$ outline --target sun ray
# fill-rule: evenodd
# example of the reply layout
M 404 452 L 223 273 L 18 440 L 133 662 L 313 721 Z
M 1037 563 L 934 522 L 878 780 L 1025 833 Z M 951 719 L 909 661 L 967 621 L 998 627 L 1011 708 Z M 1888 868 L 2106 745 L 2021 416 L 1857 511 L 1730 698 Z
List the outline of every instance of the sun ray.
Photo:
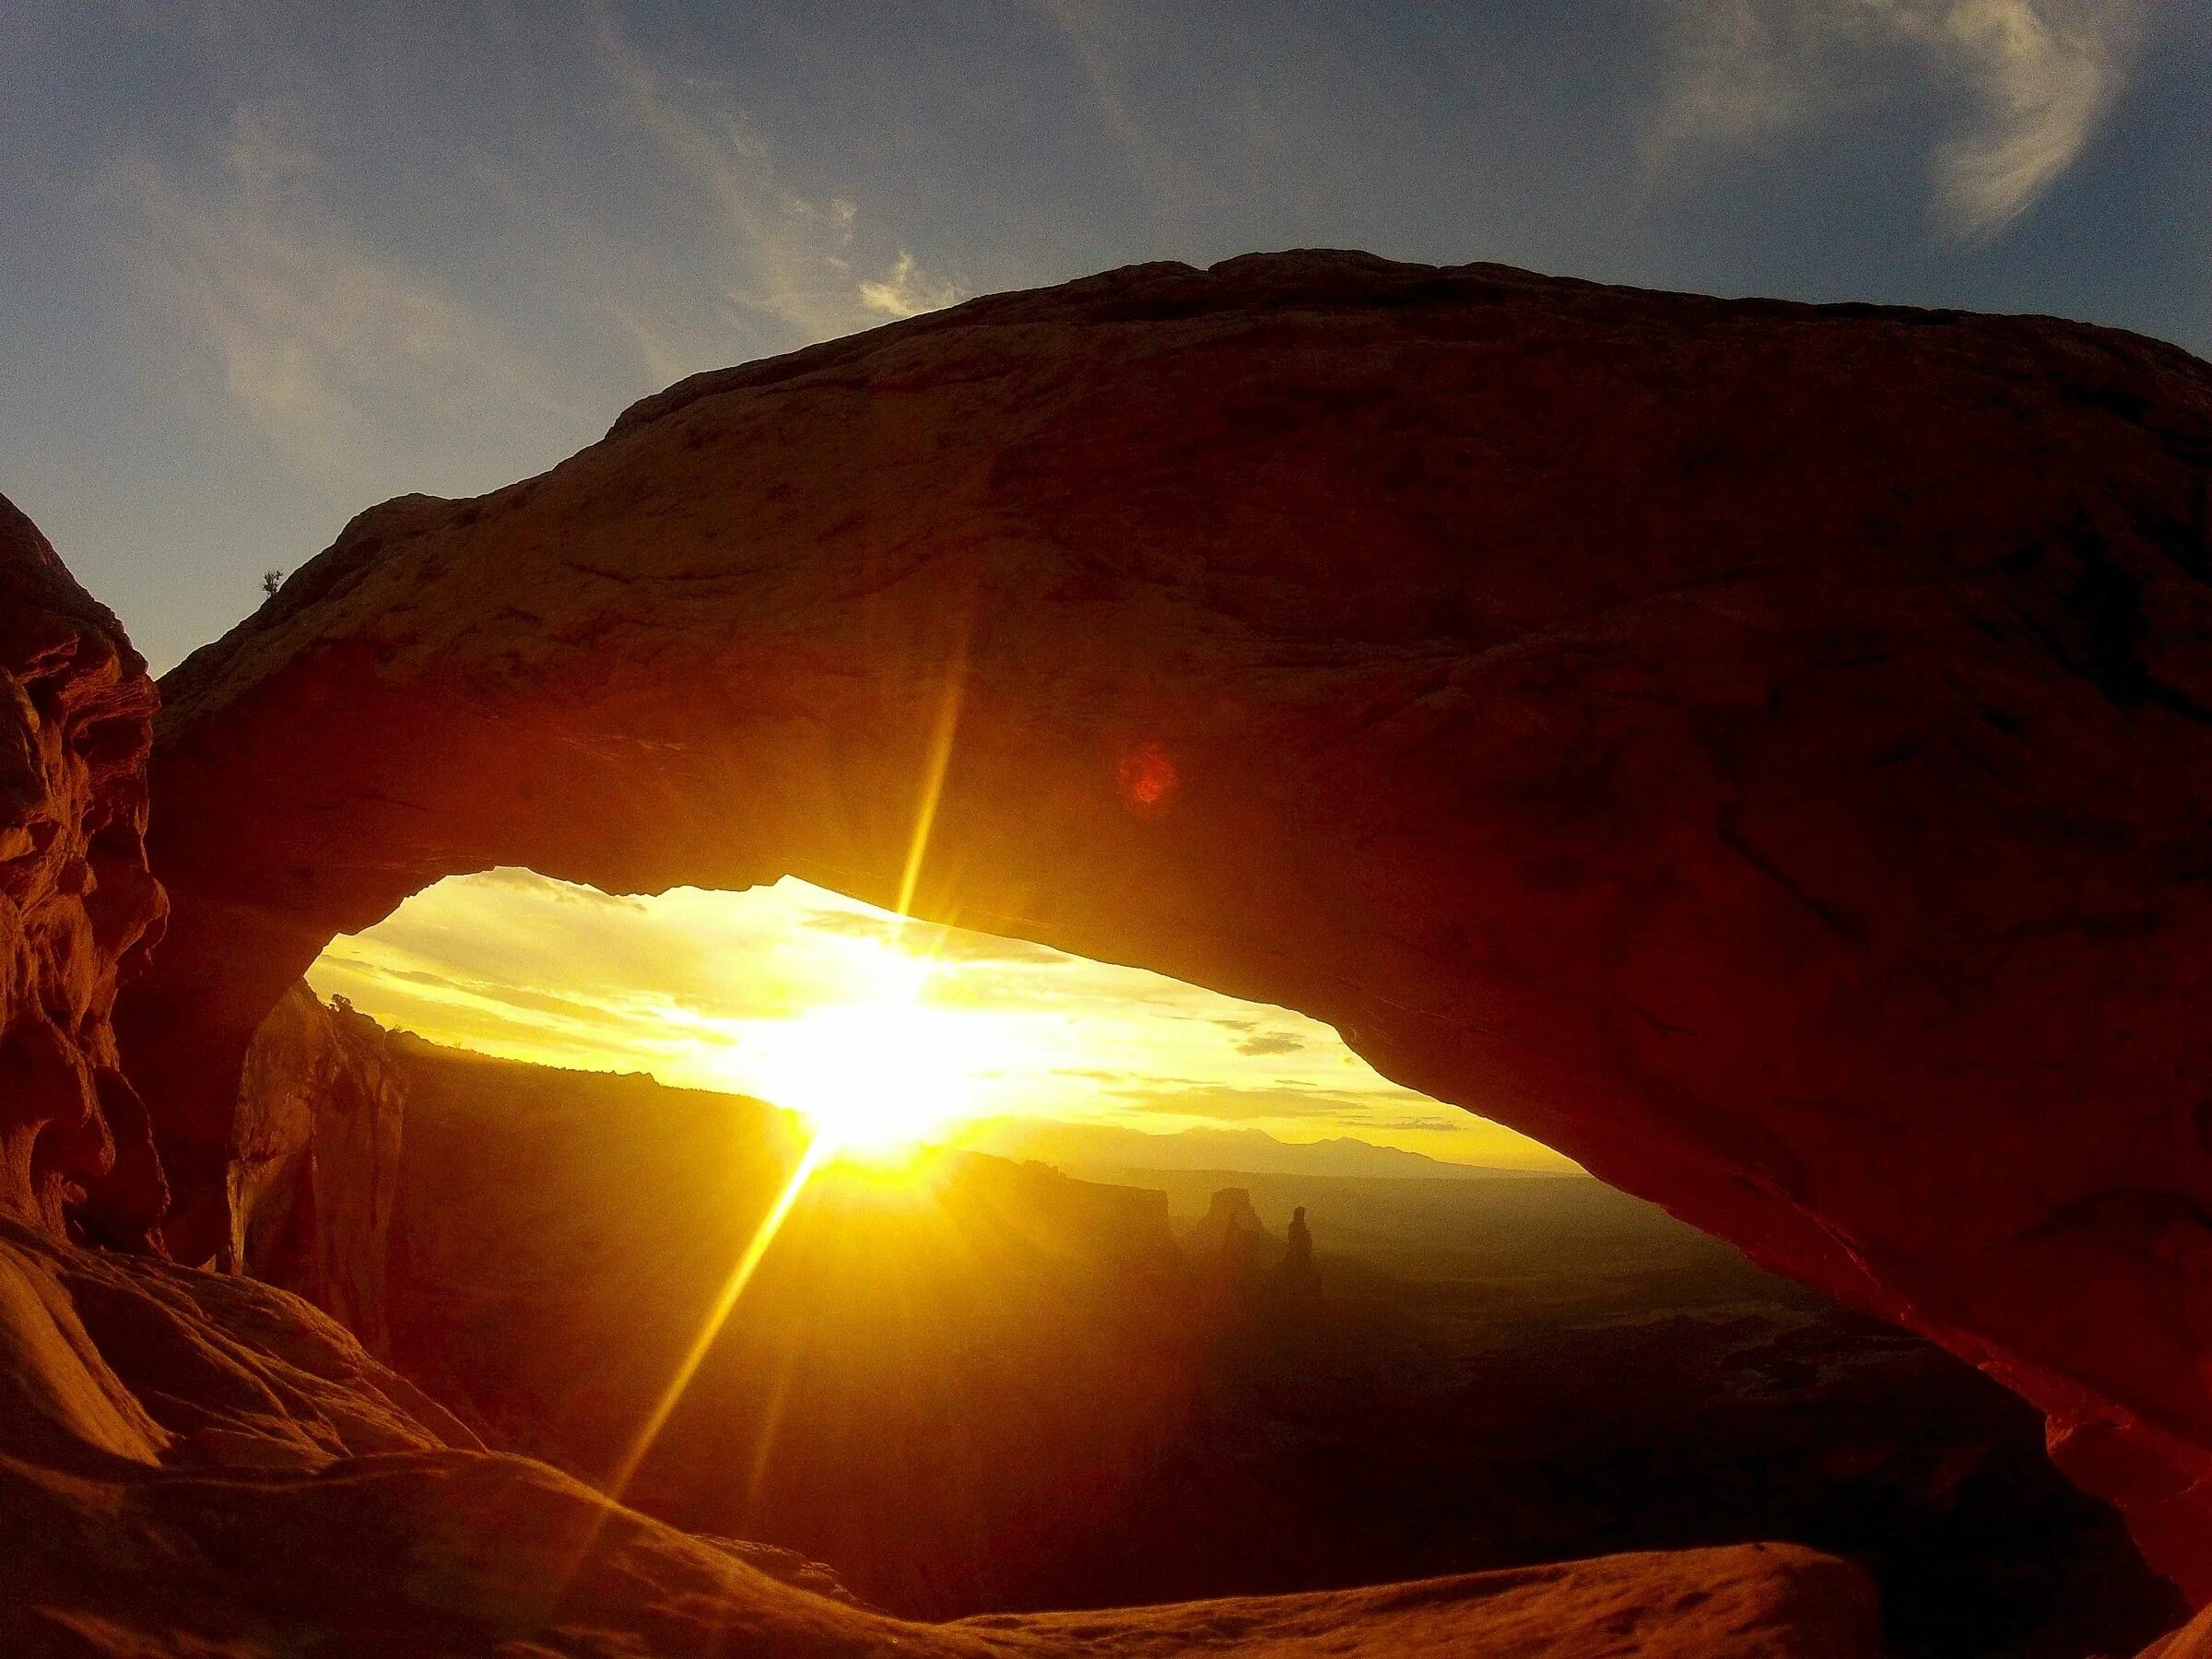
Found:
M 963 625 L 950 653 L 931 733 L 924 780 L 895 911 L 901 918 L 910 915 L 953 749 L 966 686 L 967 630 Z
M 606 1483 L 607 1494 L 618 1503 L 731 1315 L 780 1230 L 811 1179 L 836 1149 L 830 1136 L 818 1134 L 806 1147 L 794 1171 L 755 1232 L 722 1289 L 679 1367 Z
M 931 960 L 900 951 L 888 953 L 912 969 L 912 980 L 899 992 L 882 988 L 846 1018 L 869 1021 L 869 1029 L 840 1031 L 841 1046 L 817 1045 L 800 1060 L 812 1075 L 794 1077 L 797 1102 L 814 1132 L 797 1165 L 743 1252 L 674 1376 L 607 1480 L 607 1493 L 619 1502 L 735 1310 L 788 1216 L 818 1170 L 854 1140 L 904 1145 L 915 1138 L 915 1124 L 952 1115 L 941 1101 L 915 1102 L 917 1083 L 950 1089 L 951 1067 L 912 1066 L 914 1045 L 927 1031 L 918 1011 Z M 910 914 L 952 752 L 966 684 L 967 629 L 963 623 L 949 656 L 932 728 L 923 782 L 896 909 L 902 924 Z M 854 1074 L 851 1056 L 874 1055 L 874 1062 Z

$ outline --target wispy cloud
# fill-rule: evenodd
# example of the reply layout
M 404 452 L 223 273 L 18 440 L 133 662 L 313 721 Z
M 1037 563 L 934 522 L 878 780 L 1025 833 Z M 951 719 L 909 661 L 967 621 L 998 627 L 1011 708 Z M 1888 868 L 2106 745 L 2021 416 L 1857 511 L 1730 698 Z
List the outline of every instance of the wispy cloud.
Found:
M 889 318 L 905 318 L 950 306 L 963 297 L 957 284 L 934 278 L 922 270 L 912 253 L 902 250 L 888 271 L 878 278 L 861 282 L 858 291 L 862 303 L 868 311 Z
M 1981 118 L 1945 144 L 1935 158 L 1936 209 L 1939 219 L 1965 240 L 1985 240 L 2019 217 L 2076 159 L 2122 89 L 2142 42 L 2145 21 L 2138 0 L 1957 0 L 1920 20 L 1934 43 L 1966 64 L 1976 88 Z
M 108 157 L 97 204 L 112 219 L 144 309 L 174 349 L 195 402 L 211 390 L 276 452 L 355 506 L 398 488 L 480 488 L 589 441 L 629 400 L 692 371 L 772 354 L 949 303 L 960 296 L 896 226 L 873 226 L 842 187 L 801 188 L 721 80 L 637 45 L 613 6 L 548 6 L 529 73 L 559 79 L 562 94 L 486 133 L 481 147 L 443 153 L 439 212 L 471 230 L 461 241 L 434 241 L 359 152 L 345 106 L 270 90 L 306 76 L 299 39 L 249 11 L 233 20 L 223 77 L 225 123 L 189 142 L 129 147 Z M 401 103 L 450 97 L 434 66 L 407 66 L 391 95 Z
M 1769 0 L 1677 0 L 1669 9 L 1666 34 L 1667 66 L 1646 136 L 1647 159 L 1662 164 L 1691 147 L 1729 145 L 1759 139 L 1802 118 L 1809 103 L 1806 60 L 1818 48 L 1818 39 L 1803 33 L 1806 7 Z
M 2147 0 L 1676 0 L 1669 15 L 1667 71 L 1647 137 L 1650 159 L 1664 163 L 1698 146 L 1741 147 L 1868 99 L 1885 79 L 1907 72 L 1927 76 L 1947 106 L 1947 133 L 1928 157 L 1930 218 L 1938 235 L 1965 244 L 1988 241 L 2025 213 L 2078 158 L 2126 85 L 2148 30 Z
M 823 338 L 850 329 L 863 310 L 850 256 L 858 209 L 843 197 L 812 200 L 783 186 L 765 140 L 701 77 L 672 72 L 630 42 L 611 6 L 599 14 L 596 53 L 612 114 L 647 139 L 662 187 L 673 186 L 700 204 L 700 229 L 709 257 L 721 265 L 720 298 L 738 310 L 759 312 L 795 328 L 807 338 Z
M 1101 127 L 1146 190 L 1157 212 L 1170 208 L 1177 196 L 1160 146 L 1148 134 L 1129 96 L 1123 66 L 1134 43 L 1147 34 L 1147 20 L 1133 8 L 1104 6 L 1083 0 L 1037 0 L 1041 11 L 1059 29 L 1074 65 L 1091 95 Z
M 660 65 L 628 39 L 611 8 L 599 14 L 598 55 L 618 112 L 648 137 L 667 176 L 687 185 L 710 210 L 705 222 L 726 273 L 721 297 L 735 308 L 763 312 L 794 327 L 806 341 L 830 337 L 891 317 L 906 317 L 949 304 L 961 296 L 956 286 L 927 274 L 911 251 L 901 247 L 877 276 L 857 276 L 856 264 L 863 254 L 859 207 L 844 195 L 816 197 L 793 189 L 782 178 L 768 143 L 710 81 Z
M 126 208 L 130 263 L 148 295 L 180 324 L 190 347 L 210 353 L 227 396 L 272 446 L 313 472 L 335 472 L 379 436 L 372 429 L 383 418 L 427 420 L 441 426 L 559 402 L 546 377 L 507 342 L 497 322 L 465 304 L 444 283 L 368 244 L 325 209 L 314 186 L 317 160 L 272 112 L 248 108 L 236 112 L 212 167 L 192 177 L 143 154 L 124 158 L 109 175 L 108 193 Z

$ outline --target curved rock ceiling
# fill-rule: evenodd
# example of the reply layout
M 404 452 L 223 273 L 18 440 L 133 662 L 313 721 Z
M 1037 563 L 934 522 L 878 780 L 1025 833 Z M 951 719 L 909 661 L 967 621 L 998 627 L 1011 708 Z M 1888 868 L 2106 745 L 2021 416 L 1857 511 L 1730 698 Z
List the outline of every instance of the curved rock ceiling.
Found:
M 2061 1458 L 2090 1487 L 2123 1499 L 2153 1558 L 2203 1597 L 2212 1451 L 2212 370 L 2155 342 L 2050 320 L 1709 300 L 1339 253 L 1131 268 L 1044 292 L 1000 297 L 671 388 L 551 473 L 468 502 L 407 497 L 364 514 L 255 617 L 170 676 L 155 757 L 154 865 L 175 900 L 173 933 L 124 1027 L 179 1196 L 170 1241 L 187 1260 L 220 1248 L 238 1062 L 253 1027 L 324 947 L 447 874 L 512 864 L 616 891 L 805 878 L 923 913 L 1157 970 L 1330 1020 L 1387 1076 L 1529 1132 L 1772 1265 L 1920 1329 L 1991 1370 L 2051 1413 Z

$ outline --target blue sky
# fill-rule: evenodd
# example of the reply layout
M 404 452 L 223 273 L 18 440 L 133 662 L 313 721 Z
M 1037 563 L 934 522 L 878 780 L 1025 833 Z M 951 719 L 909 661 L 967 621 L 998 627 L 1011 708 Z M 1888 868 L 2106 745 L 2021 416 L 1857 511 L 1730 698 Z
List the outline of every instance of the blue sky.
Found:
M 2212 347 L 2212 6 L 2200 0 L 1365 0 L 1340 4 L 1032 0 L 800 5 L 167 5 L 9 0 L 0 12 L 0 489 L 19 501 L 162 668 L 253 608 L 262 570 L 300 564 L 362 507 L 405 490 L 470 494 L 543 468 L 596 437 L 626 402 L 690 371 L 771 353 L 966 296 L 1158 257 L 1206 262 L 1253 249 L 1325 243 L 1441 263 L 1482 259 L 1652 286 L 2058 312 Z

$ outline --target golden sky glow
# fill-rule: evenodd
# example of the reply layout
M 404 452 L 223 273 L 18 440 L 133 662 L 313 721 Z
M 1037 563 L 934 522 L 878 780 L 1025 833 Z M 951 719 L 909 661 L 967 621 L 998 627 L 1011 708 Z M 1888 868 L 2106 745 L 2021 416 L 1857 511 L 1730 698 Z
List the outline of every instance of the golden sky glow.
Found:
M 442 881 L 364 934 L 335 940 L 308 976 L 319 994 L 344 994 L 368 1014 L 441 1043 L 559 1067 L 649 1072 L 665 1084 L 749 1094 L 802 1111 L 846 1144 L 867 1147 L 916 1137 L 960 1142 L 1007 1117 L 1110 1124 L 1159 1134 L 1194 1127 L 1259 1129 L 1293 1143 L 1347 1136 L 1467 1164 L 1569 1169 L 1566 1159 L 1512 1132 L 1384 1081 L 1326 1026 L 1279 1008 L 1239 1002 L 1157 974 L 1070 957 L 1030 943 L 909 921 L 794 879 L 735 894 L 681 888 L 655 897 L 614 897 L 514 869 Z

